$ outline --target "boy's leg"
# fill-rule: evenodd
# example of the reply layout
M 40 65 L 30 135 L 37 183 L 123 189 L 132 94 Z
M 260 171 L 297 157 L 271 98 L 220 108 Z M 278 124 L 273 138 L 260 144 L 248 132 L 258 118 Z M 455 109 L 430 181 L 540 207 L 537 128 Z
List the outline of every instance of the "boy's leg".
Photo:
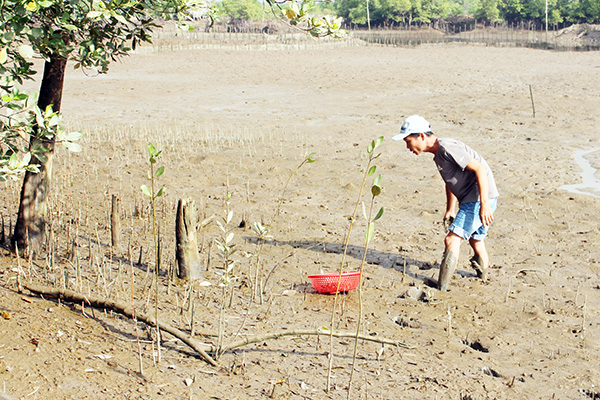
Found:
M 438 280 L 438 290 L 445 291 L 447 290 L 452 276 L 457 266 L 460 247 L 462 241 L 461 237 L 450 231 L 445 238 L 445 251 L 440 266 L 440 270 Z
M 489 258 L 485 244 L 483 240 L 477 240 L 470 238 L 469 243 L 476 254 L 470 259 L 471 265 L 475 270 L 477 274 L 477 276 L 483 280 L 487 280 L 489 263 Z

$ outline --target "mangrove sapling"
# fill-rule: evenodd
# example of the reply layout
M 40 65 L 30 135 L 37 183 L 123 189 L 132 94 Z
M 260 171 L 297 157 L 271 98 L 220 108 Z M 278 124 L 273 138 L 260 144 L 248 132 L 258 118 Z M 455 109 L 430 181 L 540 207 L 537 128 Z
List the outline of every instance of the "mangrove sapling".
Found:
M 155 189 L 156 183 L 156 179 L 164 173 L 165 167 L 163 166 L 158 167 L 155 172 L 155 164 L 162 151 L 157 150 L 151 143 L 148 147 L 150 170 L 148 175 L 151 185 L 150 189 L 145 185 L 141 185 L 141 190 L 146 196 L 150 198 L 152 217 L 152 223 L 155 254 L 155 320 L 158 326 L 158 282 L 160 267 L 159 240 L 158 237 L 156 215 L 156 201 L 164 192 L 164 187 L 161 187 L 157 192 Z M 161 360 L 161 340 L 160 329 L 156 329 L 157 336 L 158 362 Z
M 369 244 L 374 235 L 374 223 L 384 214 L 384 207 L 381 207 L 374 218 L 373 215 L 375 198 L 380 195 L 382 188 L 382 178 L 380 173 L 373 180 L 371 188 L 371 195 L 372 193 L 368 214 L 368 216 L 363 202 L 363 214 L 367 222 L 367 228 L 365 234 L 365 243 L 363 255 L 359 269 L 361 273 L 359 276 L 359 282 L 358 286 L 359 292 L 359 307 L 357 327 L 354 345 L 353 358 L 350 377 L 348 385 L 348 399 L 350 396 L 351 388 L 355 365 L 362 318 L 363 310 L 362 292 L 363 267 L 364 267 Z
M 225 303 L 227 295 L 227 289 L 233 290 L 232 282 L 237 278 L 233 274 L 233 270 L 235 261 L 232 257 L 236 250 L 233 243 L 234 234 L 231 230 L 230 226 L 233 216 L 233 211 L 229 209 L 231 194 L 227 193 L 225 202 L 226 206 L 226 217 L 221 221 L 217 220 L 217 224 L 221 232 L 221 236 L 220 240 L 215 240 L 218 252 L 223 264 L 223 271 L 221 274 L 221 280 L 220 285 L 222 289 L 219 322 L 217 351 L 214 353 L 217 359 L 220 355 L 220 350 L 223 344 L 224 334 L 224 319 Z
M 302 160 L 302 161 L 292 172 L 288 178 L 279 199 L 277 207 L 268 224 L 264 225 L 259 222 L 254 223 L 252 227 L 253 230 L 258 237 L 258 248 L 256 256 L 255 275 L 255 279 L 252 300 L 256 299 L 260 286 L 261 258 L 262 250 L 266 240 L 273 237 L 268 233 L 279 213 L 284 200 L 287 189 L 293 177 L 300 169 L 303 165 L 315 162 L 316 153 L 312 152 Z M 261 288 L 260 293 L 262 297 L 263 292 Z
M 382 143 L 385 137 L 381 136 L 371 141 L 367 148 L 368 159 L 367 163 L 361 184 L 358 197 L 350 221 L 344 244 L 343 252 L 339 270 L 339 274 L 334 298 L 334 302 L 332 310 L 330 326 L 330 332 L 334 332 L 334 324 L 338 295 L 339 290 L 349 243 L 350 235 L 355 221 L 358 208 L 361 203 L 363 192 L 368 178 L 372 176 L 376 171 L 376 166 L 372 165 L 373 161 L 379 157 L 381 153 L 375 155 L 375 151 Z M 333 334 L 330 337 L 329 366 L 328 369 L 327 386 L 326 390 L 329 392 L 331 381 L 331 375 L 333 364 Z

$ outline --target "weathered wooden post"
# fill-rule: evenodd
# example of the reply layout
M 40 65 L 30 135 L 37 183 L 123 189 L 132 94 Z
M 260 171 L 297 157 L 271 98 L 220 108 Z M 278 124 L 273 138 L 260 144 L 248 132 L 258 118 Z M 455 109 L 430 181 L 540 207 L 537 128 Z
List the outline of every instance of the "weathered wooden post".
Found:
M 178 265 L 178 272 L 177 274 L 180 279 L 200 279 L 202 275 L 201 270 L 201 262 L 198 250 L 197 241 L 197 233 L 196 229 L 198 222 L 198 217 L 194 201 L 190 199 L 179 199 L 178 202 L 176 218 L 176 257 Z
M 119 246 L 121 233 L 120 203 L 120 199 L 114 194 L 112 195 L 111 214 L 111 239 L 112 247 L 116 249 Z

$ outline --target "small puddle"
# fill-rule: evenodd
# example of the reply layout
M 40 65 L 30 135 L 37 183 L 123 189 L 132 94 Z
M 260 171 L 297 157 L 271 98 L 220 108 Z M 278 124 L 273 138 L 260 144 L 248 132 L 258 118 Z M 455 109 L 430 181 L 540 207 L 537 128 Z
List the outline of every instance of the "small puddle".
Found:
M 575 152 L 574 156 L 575 160 L 582 169 L 583 171 L 581 174 L 583 182 L 579 184 L 564 185 L 559 188 L 573 193 L 587 195 L 600 198 L 600 181 L 595 176 L 597 169 L 593 167 L 589 160 L 585 157 L 595 152 L 600 151 L 600 148 L 589 150 L 580 150 Z

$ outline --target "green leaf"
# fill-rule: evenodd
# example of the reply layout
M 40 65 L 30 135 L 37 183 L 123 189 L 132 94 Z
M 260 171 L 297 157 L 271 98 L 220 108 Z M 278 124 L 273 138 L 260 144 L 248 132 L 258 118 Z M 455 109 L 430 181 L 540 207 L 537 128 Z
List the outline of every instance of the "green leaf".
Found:
M 154 177 L 156 178 L 161 176 L 164 172 L 165 171 L 165 167 L 164 166 L 160 166 L 162 167 L 159 167 L 155 173 Z
M 69 141 L 74 142 L 72 141 L 76 141 L 82 138 L 83 134 L 82 132 L 69 132 L 61 135 L 61 140 Z
M 380 195 L 382 188 L 378 186 L 372 186 L 371 190 L 373 197 Z
M 368 245 L 372 238 L 374 234 L 374 224 L 375 223 L 371 222 L 368 227 L 365 233 L 365 241 L 366 245 Z
M 77 31 L 78 29 L 75 25 L 71 24 L 61 24 L 62 28 L 66 29 L 68 31 Z
M 121 15 L 120 14 L 116 14 L 115 16 L 114 14 L 114 18 L 121 23 L 125 25 L 129 24 L 128 23 L 127 19 Z
M 142 185 L 141 188 L 142 191 L 146 196 L 151 197 L 152 197 L 152 195 L 150 191 L 146 185 Z
M 375 172 L 376 170 L 376 166 L 372 166 L 369 170 L 367 174 L 367 178 L 368 177 L 372 176 Z
M 9 159 L 9 163 L 8 164 L 10 169 L 14 169 L 18 167 L 17 153 L 13 153 L 10 157 Z
M 39 27 L 36 27 L 31 29 L 31 34 L 35 39 L 40 39 L 43 35 L 44 31 L 43 29 Z
M 46 163 L 48 160 L 47 156 L 42 152 L 33 152 L 34 156 L 42 163 Z
M 18 53 L 25 59 L 29 59 L 33 58 L 34 54 L 34 51 L 32 47 L 24 44 L 18 47 Z
M 7 60 L 8 59 L 8 55 L 7 48 L 5 47 L 0 50 L 0 64 L 4 64 Z
M 373 179 L 373 186 L 377 186 L 381 187 L 382 185 L 382 176 L 383 175 L 379 174 Z
M 385 137 L 381 136 L 376 139 L 372 141 L 369 145 L 367 150 L 370 155 L 375 149 L 381 145 Z
M 91 11 L 87 13 L 86 17 L 89 19 L 95 19 L 99 18 L 103 16 L 103 13 L 100 11 Z
M 372 194 L 374 197 L 379 195 L 381 193 L 382 189 L 382 180 L 381 173 L 374 178 L 371 190 Z
M 374 217 L 373 221 L 376 221 L 380 219 L 384 213 L 385 207 L 381 207 L 379 211 L 375 217 Z
M 306 158 L 306 162 L 308 163 L 312 163 L 315 162 L 316 153 L 315 152 L 311 152 Z
M 65 148 L 72 152 L 81 152 L 82 150 L 82 148 L 80 144 L 68 141 L 63 141 L 62 143 Z
M 165 190 L 165 187 L 161 187 L 155 197 L 159 197 L 163 195 Z
M 153 145 L 153 144 L 150 143 L 148 146 L 148 150 L 149 154 L 151 157 L 155 157 L 156 155 L 157 150 L 156 149 Z
M 31 1 L 26 4 L 26 9 L 31 12 L 36 12 L 38 7 L 36 3 L 33 1 Z

